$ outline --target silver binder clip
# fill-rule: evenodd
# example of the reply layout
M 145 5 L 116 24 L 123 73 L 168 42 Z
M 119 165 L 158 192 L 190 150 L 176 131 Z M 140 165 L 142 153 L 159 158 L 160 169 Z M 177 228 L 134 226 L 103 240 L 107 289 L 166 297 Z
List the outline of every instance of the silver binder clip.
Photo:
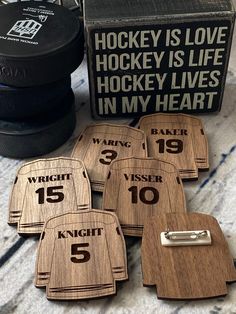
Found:
M 162 232 L 161 235 L 161 242 L 162 246 L 186 246 L 207 245 L 211 245 L 211 235 L 209 230 L 197 230 L 195 231 L 170 231 Z

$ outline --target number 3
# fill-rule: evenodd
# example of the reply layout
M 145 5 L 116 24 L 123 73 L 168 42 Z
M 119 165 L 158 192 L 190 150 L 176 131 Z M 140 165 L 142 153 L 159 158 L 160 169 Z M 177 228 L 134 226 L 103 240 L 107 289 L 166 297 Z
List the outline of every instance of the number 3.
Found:
M 104 150 L 100 153 L 103 155 L 106 155 L 104 160 L 104 158 L 101 158 L 99 159 L 100 163 L 104 164 L 105 165 L 110 165 L 113 160 L 117 157 L 118 153 L 116 151 L 112 150 Z

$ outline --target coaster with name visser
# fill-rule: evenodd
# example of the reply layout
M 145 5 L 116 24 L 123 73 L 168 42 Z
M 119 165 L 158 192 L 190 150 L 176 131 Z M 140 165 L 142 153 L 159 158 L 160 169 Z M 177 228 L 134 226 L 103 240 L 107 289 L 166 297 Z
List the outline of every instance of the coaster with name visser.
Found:
M 103 209 L 109 211 L 115 212 L 119 219 L 124 235 L 135 236 L 142 236 L 143 228 L 144 223 L 155 214 L 171 212 L 186 212 L 186 204 L 182 181 L 179 175 L 177 168 L 173 164 L 160 160 L 152 158 L 144 158 L 132 157 L 128 158 L 118 159 L 112 162 L 105 186 L 103 198 Z

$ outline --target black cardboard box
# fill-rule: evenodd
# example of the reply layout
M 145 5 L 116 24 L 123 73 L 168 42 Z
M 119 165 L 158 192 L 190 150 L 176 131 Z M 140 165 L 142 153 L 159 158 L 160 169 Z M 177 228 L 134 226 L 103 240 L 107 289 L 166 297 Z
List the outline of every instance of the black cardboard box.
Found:
M 222 101 L 231 45 L 235 17 L 235 13 L 232 4 L 229 0 L 107 0 L 86 0 L 84 4 L 85 16 L 85 27 L 88 55 L 88 66 L 90 82 L 91 108 L 94 117 L 131 117 L 158 112 L 210 113 L 220 110 Z

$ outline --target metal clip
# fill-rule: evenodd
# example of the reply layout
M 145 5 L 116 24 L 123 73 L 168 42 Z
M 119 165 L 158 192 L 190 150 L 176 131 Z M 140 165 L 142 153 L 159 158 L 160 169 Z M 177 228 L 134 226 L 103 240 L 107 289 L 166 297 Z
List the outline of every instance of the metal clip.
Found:
M 209 230 L 197 230 L 195 231 L 170 231 L 162 232 L 161 235 L 161 242 L 162 246 L 185 246 L 206 245 L 211 245 L 211 235 Z

